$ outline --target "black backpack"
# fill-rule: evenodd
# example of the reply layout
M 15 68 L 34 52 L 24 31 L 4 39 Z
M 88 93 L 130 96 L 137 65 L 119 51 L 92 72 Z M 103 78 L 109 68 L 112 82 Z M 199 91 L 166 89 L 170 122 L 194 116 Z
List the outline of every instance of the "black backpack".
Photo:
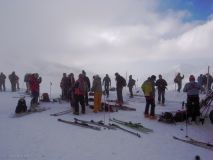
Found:
M 121 76 L 121 83 L 124 88 L 127 84 L 125 79 Z
M 162 122 L 171 123 L 175 123 L 175 120 L 173 114 L 170 112 L 165 112 L 164 114 L 163 112 L 158 121 Z
M 186 120 L 187 114 L 186 116 L 186 111 L 185 110 L 183 111 L 177 111 L 175 114 L 174 118 L 176 122 L 182 122 Z
M 27 111 L 27 109 L 26 102 L 24 98 L 20 98 L 18 101 L 18 103 L 16 107 L 15 113 L 17 114 L 22 113 Z

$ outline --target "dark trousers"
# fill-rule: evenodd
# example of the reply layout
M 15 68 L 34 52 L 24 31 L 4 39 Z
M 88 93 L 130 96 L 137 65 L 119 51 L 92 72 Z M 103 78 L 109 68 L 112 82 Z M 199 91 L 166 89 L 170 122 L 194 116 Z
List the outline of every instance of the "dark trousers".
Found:
M 155 99 L 154 98 L 146 97 L 145 96 L 146 100 L 146 105 L 144 114 L 148 115 L 149 113 L 149 108 L 151 104 L 150 116 L 155 116 Z
M 88 98 L 88 90 L 85 91 L 84 101 L 87 107 L 89 105 L 88 101 L 89 103 Z
M 159 90 L 158 88 L 158 102 L 160 103 L 162 99 L 162 104 L 166 103 L 165 102 L 165 90 Z
M 196 117 L 200 115 L 200 111 L 199 100 L 199 96 L 197 95 L 193 96 L 187 96 L 187 105 L 186 103 L 187 107 L 187 115 L 188 117 L 192 117 L 192 121 L 196 121 Z
M 108 98 L 109 95 L 109 85 L 105 85 L 105 91 Z
M 36 104 L 37 106 L 38 102 L 39 92 L 32 92 L 32 94 L 31 105 Z
M 16 82 L 11 82 L 11 88 L 12 92 L 15 92 L 16 90 Z
M 130 97 L 133 97 L 133 90 L 132 92 L 133 87 L 129 87 Z
M 0 91 L 2 91 L 2 87 L 4 92 L 6 90 L 5 86 L 5 82 L 1 82 L 0 85 Z
M 74 95 L 75 103 L 75 113 L 79 113 L 79 102 L 81 106 L 81 112 L 84 113 L 85 113 L 85 107 L 84 96 L 82 95 Z
M 123 87 L 118 87 L 117 89 L 116 87 L 117 93 L 117 99 L 118 103 L 123 103 L 123 99 L 122 92 Z
M 177 89 L 177 90 L 179 93 L 182 87 L 182 83 L 177 83 L 178 88 Z

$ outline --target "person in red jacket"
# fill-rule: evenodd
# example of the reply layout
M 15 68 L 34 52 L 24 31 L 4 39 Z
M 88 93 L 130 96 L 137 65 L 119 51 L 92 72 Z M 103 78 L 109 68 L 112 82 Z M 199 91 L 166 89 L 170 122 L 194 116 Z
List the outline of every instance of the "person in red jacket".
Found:
M 85 89 L 84 76 L 81 74 L 79 74 L 79 78 L 78 79 L 75 83 L 74 88 L 74 98 L 75 108 L 73 114 L 78 115 L 79 115 L 79 102 L 81 105 L 81 113 L 84 114 L 85 114 L 85 98 L 84 100 L 85 93 Z
M 38 73 L 35 73 L 31 75 L 29 81 L 31 93 L 32 96 L 31 103 L 30 111 L 36 111 L 36 108 L 38 104 L 39 90 L 39 84 L 40 84 L 42 80 L 41 81 L 41 77 L 39 77 Z

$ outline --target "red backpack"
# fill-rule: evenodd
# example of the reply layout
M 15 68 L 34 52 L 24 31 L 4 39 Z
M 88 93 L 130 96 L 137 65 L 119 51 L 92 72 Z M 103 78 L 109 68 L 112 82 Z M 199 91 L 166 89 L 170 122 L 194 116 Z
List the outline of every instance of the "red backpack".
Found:
M 41 99 L 41 101 L 46 102 L 50 102 L 49 96 L 48 93 L 43 93 Z

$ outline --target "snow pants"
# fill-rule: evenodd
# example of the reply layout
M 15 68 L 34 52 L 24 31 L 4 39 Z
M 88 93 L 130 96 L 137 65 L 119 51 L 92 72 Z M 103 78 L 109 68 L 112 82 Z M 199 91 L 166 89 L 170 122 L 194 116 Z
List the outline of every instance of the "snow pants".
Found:
M 160 103 L 162 99 L 162 104 L 166 103 L 165 102 L 165 90 L 162 90 L 158 89 L 158 102 Z
M 94 107 L 93 111 L 96 112 L 101 111 L 101 102 L 102 92 L 94 92 Z
M 199 101 L 199 97 L 198 95 L 194 95 L 192 96 L 187 96 L 187 115 L 188 117 L 192 117 L 192 121 L 196 121 L 196 117 L 200 115 L 200 110 Z
M 117 92 L 117 101 L 120 105 L 121 104 L 123 103 L 123 99 L 122 92 L 123 87 L 118 87 L 116 88 Z
M 146 105 L 144 114 L 147 115 L 149 115 L 149 108 L 151 104 L 150 116 L 155 116 L 155 99 L 151 97 L 146 96 L 145 99 L 146 97 Z

